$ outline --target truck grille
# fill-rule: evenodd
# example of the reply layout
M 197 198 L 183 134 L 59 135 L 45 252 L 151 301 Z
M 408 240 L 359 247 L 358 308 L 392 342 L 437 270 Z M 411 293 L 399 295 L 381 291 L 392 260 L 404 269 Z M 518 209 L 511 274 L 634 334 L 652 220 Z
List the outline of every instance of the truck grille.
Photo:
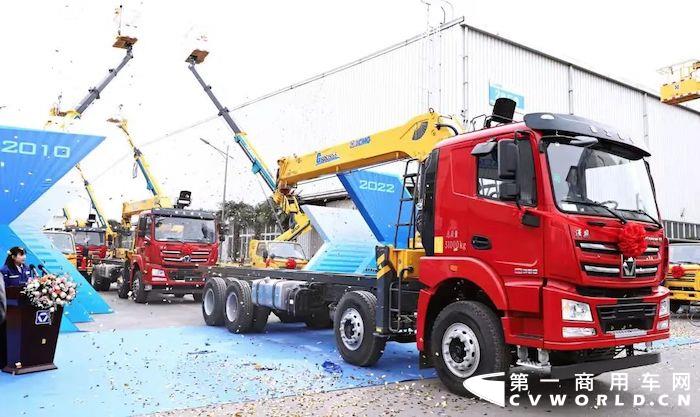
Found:
M 653 322 L 656 315 L 656 304 L 646 303 L 622 303 L 622 304 L 598 306 L 597 310 L 602 330 L 607 333 L 612 332 L 620 333 L 622 331 L 637 329 L 642 330 L 648 330 L 652 328 Z
M 162 257 L 165 262 L 181 264 L 187 264 L 185 265 L 194 264 L 205 263 L 208 261 L 211 251 L 209 250 L 200 250 L 192 251 L 192 253 L 187 255 L 182 255 L 182 252 L 179 250 L 162 250 L 161 253 Z
M 601 254 L 594 262 L 583 260 L 581 264 L 581 268 L 588 276 L 595 277 L 617 278 L 622 276 L 621 272 L 621 253 L 616 243 L 607 242 L 588 242 L 580 241 L 576 243 L 583 255 L 590 254 Z M 635 276 L 639 278 L 652 277 L 656 275 L 659 269 L 661 259 L 659 255 L 660 247 L 650 245 L 642 255 L 636 259 L 637 264 Z

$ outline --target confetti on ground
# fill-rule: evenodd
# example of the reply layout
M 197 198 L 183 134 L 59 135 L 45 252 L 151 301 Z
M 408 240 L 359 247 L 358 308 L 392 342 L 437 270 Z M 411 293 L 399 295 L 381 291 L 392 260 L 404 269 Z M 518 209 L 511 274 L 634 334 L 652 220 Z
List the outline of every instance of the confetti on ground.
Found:
M 374 368 L 359 368 L 343 362 L 335 347 L 332 330 L 310 331 L 302 324 L 286 324 L 272 323 L 265 334 L 245 335 L 231 334 L 225 328 L 203 327 L 183 327 L 69 334 L 61 335 L 55 362 L 59 370 L 20 376 L 0 375 L 0 391 L 3 401 L 3 415 L 40 417 L 45 416 L 70 415 L 74 417 L 93 416 L 96 409 L 104 416 L 125 416 L 235 402 L 249 401 L 358 387 L 383 385 L 387 383 L 433 377 L 433 370 L 417 370 L 417 352 L 414 344 L 389 343 L 383 356 Z M 328 372 L 324 362 L 343 368 L 341 372 Z

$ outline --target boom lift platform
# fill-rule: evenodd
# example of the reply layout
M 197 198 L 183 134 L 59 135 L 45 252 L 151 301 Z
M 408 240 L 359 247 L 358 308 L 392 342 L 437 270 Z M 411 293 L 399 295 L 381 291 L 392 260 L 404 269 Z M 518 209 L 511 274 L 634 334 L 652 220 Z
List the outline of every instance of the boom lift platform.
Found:
M 700 60 L 693 60 L 669 66 L 658 71 L 667 77 L 667 81 L 661 86 L 660 93 L 662 102 L 669 104 L 679 104 L 700 98 Z

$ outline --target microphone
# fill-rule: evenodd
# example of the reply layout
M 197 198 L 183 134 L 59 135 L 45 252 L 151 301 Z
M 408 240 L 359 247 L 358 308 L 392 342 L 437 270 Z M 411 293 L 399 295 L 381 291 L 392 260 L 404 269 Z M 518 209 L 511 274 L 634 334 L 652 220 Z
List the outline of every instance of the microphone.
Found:
M 40 265 L 39 263 L 38 268 L 43 274 L 44 275 L 50 274 L 49 273 L 41 263 Z

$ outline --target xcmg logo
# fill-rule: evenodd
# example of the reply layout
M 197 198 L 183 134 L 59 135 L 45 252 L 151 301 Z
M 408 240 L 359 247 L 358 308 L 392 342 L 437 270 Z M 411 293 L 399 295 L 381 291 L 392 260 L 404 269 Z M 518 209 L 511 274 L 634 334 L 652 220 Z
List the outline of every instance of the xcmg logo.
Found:
M 353 148 L 365 145 L 370 143 L 371 141 L 370 137 L 368 136 L 358 139 L 352 140 L 349 145 L 350 148 Z
M 320 165 L 326 163 L 339 159 L 338 153 L 334 152 L 325 155 L 319 152 L 316 155 L 316 165 Z

